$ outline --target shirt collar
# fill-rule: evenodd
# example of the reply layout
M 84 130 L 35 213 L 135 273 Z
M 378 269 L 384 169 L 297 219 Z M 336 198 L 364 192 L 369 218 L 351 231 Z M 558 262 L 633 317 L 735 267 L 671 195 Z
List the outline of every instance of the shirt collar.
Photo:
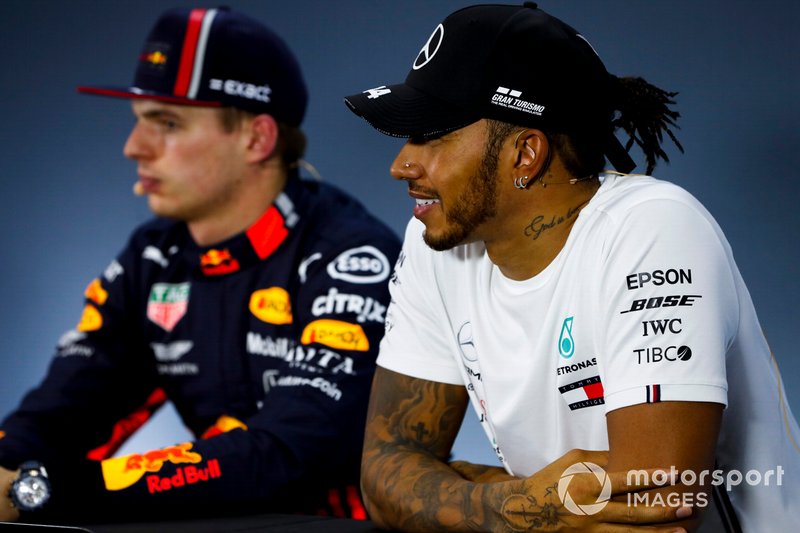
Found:
M 212 246 L 206 247 L 190 247 L 190 258 L 196 265 L 202 275 L 208 277 L 230 274 L 253 265 L 268 258 L 277 250 L 300 220 L 300 216 L 295 207 L 301 187 L 297 179 L 290 179 L 283 190 L 258 220 L 243 232 Z

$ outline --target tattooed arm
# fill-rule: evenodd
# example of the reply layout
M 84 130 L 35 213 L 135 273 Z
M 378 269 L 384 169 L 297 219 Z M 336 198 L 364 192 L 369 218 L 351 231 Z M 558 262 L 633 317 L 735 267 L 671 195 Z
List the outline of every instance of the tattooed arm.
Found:
M 409 530 L 423 530 L 442 522 L 459 522 L 460 507 L 469 499 L 467 482 L 445 463 L 460 426 L 468 403 L 467 393 L 463 387 L 411 378 L 378 367 L 376 372 L 370 400 L 362 461 L 362 487 L 365 503 L 372 519 L 379 525 Z M 437 505 L 430 505 L 435 497 Z
M 605 466 L 606 452 L 572 451 L 529 478 L 500 477 L 499 472 L 457 465 L 458 471 L 447 465 L 446 461 L 462 421 L 468 402 L 467 394 L 463 387 L 412 378 L 378 367 L 374 380 L 368 415 L 362 464 L 362 490 L 371 519 L 379 526 L 408 532 L 450 531 L 637 531 L 638 527 L 623 524 L 667 522 L 676 518 L 676 508 L 629 507 L 623 503 L 609 502 L 602 511 L 590 516 L 573 515 L 565 509 L 557 494 L 558 480 L 566 468 L 580 461 L 589 461 Z M 575 475 L 569 487 L 570 495 L 578 502 L 596 503 L 599 489 L 593 475 Z M 608 473 L 613 494 L 627 491 L 625 473 Z M 683 530 L 672 527 L 650 527 L 646 531 L 666 533 Z
M 465 461 L 454 461 L 449 463 L 449 466 L 465 479 L 472 481 L 484 483 L 491 482 L 507 481 L 511 480 L 518 479 L 508 473 L 501 467 L 469 463 Z

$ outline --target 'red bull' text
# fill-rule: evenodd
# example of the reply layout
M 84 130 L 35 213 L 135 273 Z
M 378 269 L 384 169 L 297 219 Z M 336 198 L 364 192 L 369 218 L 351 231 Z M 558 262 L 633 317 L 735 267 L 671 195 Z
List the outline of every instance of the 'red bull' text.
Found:
M 221 477 L 221 471 L 217 459 L 209 460 L 205 468 L 201 468 L 191 465 L 183 467 L 177 467 L 175 475 L 164 477 L 155 474 L 146 476 L 147 487 L 150 494 L 167 491 L 181 487 L 207 481 Z

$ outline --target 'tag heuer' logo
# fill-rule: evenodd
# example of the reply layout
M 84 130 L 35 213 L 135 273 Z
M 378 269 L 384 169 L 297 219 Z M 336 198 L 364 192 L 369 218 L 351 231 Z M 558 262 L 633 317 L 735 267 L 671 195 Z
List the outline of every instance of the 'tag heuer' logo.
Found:
M 359 325 L 331 319 L 321 319 L 312 322 L 307 325 L 303 331 L 301 338 L 301 344 L 320 343 L 335 349 L 341 349 L 359 351 L 369 351 L 369 341 L 362 327 Z
M 108 491 L 116 491 L 125 489 L 132 486 L 138 482 L 147 474 L 146 479 L 148 491 L 152 494 L 221 477 L 221 471 L 217 459 L 209 460 L 204 467 L 192 466 L 204 460 L 199 453 L 191 451 L 192 443 L 186 443 L 152 451 L 141 454 L 135 454 L 103 460 L 101 466 L 105 486 Z M 189 466 L 178 467 L 173 476 L 165 477 L 157 475 L 167 462 L 177 465 L 189 463 Z
M 186 283 L 177 284 L 157 283 L 152 286 L 148 302 L 147 311 L 147 317 L 152 321 L 167 331 L 172 331 L 176 325 L 187 312 L 190 290 L 190 285 L 187 281 Z
M 293 320 L 289 293 L 284 289 L 280 287 L 265 288 L 254 292 L 251 296 L 249 304 L 249 308 L 252 314 L 264 322 L 277 325 L 286 324 L 291 324 Z
M 228 249 L 220 250 L 212 249 L 201 255 L 200 260 L 201 269 L 205 275 L 220 275 L 238 271 L 240 267 L 239 262 L 232 255 Z

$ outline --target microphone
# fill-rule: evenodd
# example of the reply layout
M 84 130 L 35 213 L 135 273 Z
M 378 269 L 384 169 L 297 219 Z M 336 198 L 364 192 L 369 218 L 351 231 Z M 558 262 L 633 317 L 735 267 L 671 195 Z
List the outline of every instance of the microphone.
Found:
M 134 183 L 133 188 L 133 193 L 137 196 L 141 196 L 145 195 L 145 191 L 143 186 L 141 182 L 139 181 L 138 181 Z

